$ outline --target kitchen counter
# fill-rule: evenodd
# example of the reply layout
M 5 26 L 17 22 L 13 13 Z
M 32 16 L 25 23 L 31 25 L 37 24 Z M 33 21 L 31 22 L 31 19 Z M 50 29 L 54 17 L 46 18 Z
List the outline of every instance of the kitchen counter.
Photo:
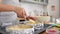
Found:
M 40 33 L 41 34 L 46 34 L 45 30 L 44 32 Z

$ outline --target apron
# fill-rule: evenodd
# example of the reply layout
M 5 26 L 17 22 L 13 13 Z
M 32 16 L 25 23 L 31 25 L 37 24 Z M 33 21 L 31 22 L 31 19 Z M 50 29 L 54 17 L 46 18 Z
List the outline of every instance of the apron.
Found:
M 19 22 L 15 19 L 17 18 L 17 14 L 13 11 L 9 12 L 8 11 L 6 12 L 0 12 L 0 25 L 5 26 L 9 25 L 13 25 L 17 23 L 18 24 L 17 22 Z M 19 4 L 19 0 L 2 0 L 2 4 L 7 4 L 13 6 L 18 6 Z

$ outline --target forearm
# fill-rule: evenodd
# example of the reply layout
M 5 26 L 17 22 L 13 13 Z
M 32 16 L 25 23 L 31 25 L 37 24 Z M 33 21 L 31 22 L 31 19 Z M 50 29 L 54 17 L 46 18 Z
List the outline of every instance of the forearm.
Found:
M 25 17 L 26 15 L 25 10 L 21 7 L 17 7 L 8 5 L 0 4 L 0 12 L 5 12 L 9 11 L 7 12 L 14 11 L 18 16 Z
M 13 6 L 8 5 L 0 4 L 0 12 L 5 11 L 3 12 L 8 11 L 14 11 L 15 9 L 15 7 Z

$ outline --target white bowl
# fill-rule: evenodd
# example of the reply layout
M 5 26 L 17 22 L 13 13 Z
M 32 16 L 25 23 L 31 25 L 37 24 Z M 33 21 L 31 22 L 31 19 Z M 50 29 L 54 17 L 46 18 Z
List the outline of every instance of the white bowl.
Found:
M 37 22 L 41 22 L 50 21 L 50 16 L 37 16 L 35 17 Z

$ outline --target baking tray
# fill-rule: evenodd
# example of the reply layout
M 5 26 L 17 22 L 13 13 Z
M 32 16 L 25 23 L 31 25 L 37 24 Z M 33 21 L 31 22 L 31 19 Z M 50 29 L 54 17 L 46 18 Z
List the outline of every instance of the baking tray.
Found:
M 44 24 L 44 27 L 41 29 L 35 29 L 34 34 L 38 34 L 44 31 L 50 26 L 52 26 L 48 24 Z M 9 34 L 9 32 L 6 32 L 5 27 L 1 27 L 0 25 L 0 33 L 5 34 Z

